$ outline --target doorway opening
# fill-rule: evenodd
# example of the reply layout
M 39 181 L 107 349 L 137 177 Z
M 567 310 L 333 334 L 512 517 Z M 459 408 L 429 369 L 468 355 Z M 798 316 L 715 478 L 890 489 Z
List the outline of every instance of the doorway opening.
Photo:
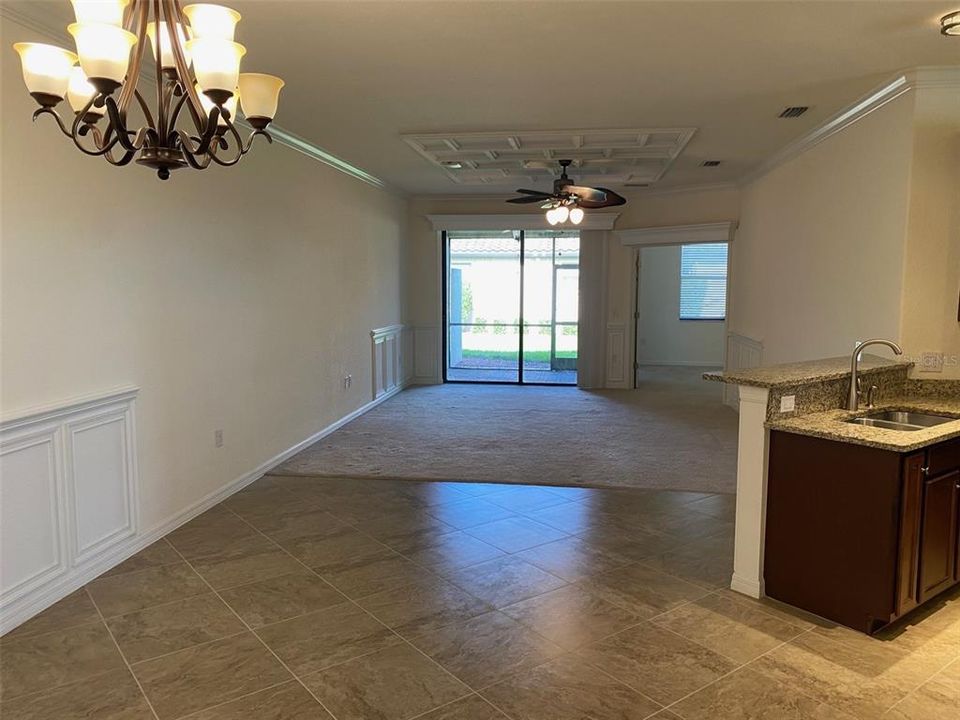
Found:
M 444 382 L 575 385 L 577 380 L 577 347 L 579 323 L 579 233 L 575 231 L 451 231 L 443 233 L 444 275 Z

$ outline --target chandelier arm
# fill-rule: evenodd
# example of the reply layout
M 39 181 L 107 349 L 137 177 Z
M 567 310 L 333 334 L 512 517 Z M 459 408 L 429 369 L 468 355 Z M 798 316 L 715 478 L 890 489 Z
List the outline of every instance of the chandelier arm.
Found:
M 127 80 L 122 87 L 119 102 L 121 113 L 125 115 L 134 96 L 138 96 L 142 108 L 143 102 L 136 90 L 139 79 L 145 45 L 146 26 L 148 22 L 149 6 L 149 0 L 133 0 L 133 7 L 128 17 L 129 23 L 128 31 L 132 31 L 136 28 L 137 41 L 134 46 L 134 56 L 127 76 Z M 148 112 L 147 114 L 149 124 L 154 125 Z
M 106 137 L 101 137 L 98 132 L 92 136 L 96 150 L 86 149 L 81 142 L 80 138 L 86 136 L 92 126 L 88 123 L 84 123 L 83 119 L 100 96 L 94 95 L 87 103 L 83 109 L 76 113 L 69 134 L 76 147 L 85 154 L 92 156 L 101 156 L 110 151 L 117 143 L 119 136 L 110 139 L 111 131 L 115 131 L 112 118 L 107 128 Z
M 236 155 L 231 160 L 220 160 L 214 152 L 211 156 L 213 161 L 222 166 L 229 167 L 237 164 L 245 153 L 243 140 L 236 128 L 229 114 L 225 114 L 226 125 L 236 143 L 237 147 Z M 225 141 L 224 146 L 228 145 Z
M 115 134 L 115 138 L 111 141 L 110 146 L 118 142 L 125 150 L 135 152 L 142 148 L 148 136 L 156 136 L 156 131 L 152 128 L 142 128 L 136 135 L 133 142 L 129 139 L 130 133 L 126 127 L 116 102 L 109 96 L 104 100 L 110 118 L 111 126 L 106 133 L 108 137 L 111 129 Z
M 118 166 L 123 166 L 129 163 L 135 155 L 132 151 L 126 151 L 119 159 L 113 157 L 112 146 L 107 153 L 106 151 L 103 156 L 111 165 Z M 104 139 L 98 128 L 94 126 L 90 126 L 90 131 L 97 145 L 102 147 Z
M 216 136 L 216 131 L 218 127 L 218 121 L 221 111 L 216 105 L 211 111 L 206 123 L 206 129 L 202 135 L 198 138 L 198 145 L 193 147 L 190 136 L 186 133 L 178 129 L 173 128 L 169 136 L 171 145 L 174 140 L 178 140 L 184 153 L 199 156 L 208 154 L 212 142 Z
M 207 168 L 211 163 L 212 151 L 203 154 L 191 152 L 185 143 L 189 139 L 183 131 L 175 130 L 174 133 L 179 139 L 181 144 L 181 152 L 187 163 L 192 169 L 202 170 Z M 205 162 L 197 159 L 200 155 L 205 158 Z
M 152 128 L 156 128 L 152 114 L 146 102 L 140 93 L 135 90 L 134 95 L 145 117 L 148 126 Z
M 177 72 L 184 90 L 188 98 L 192 117 L 199 133 L 203 134 L 206 128 L 204 121 L 208 119 L 202 105 L 191 78 L 188 64 L 179 41 L 175 41 L 171 33 L 171 47 L 176 65 Z M 178 24 L 184 28 L 188 27 L 179 0 L 162 0 L 168 20 L 168 29 Z M 175 28 L 169 31 L 174 34 Z
M 248 153 L 252 147 L 254 140 L 257 136 L 263 136 L 270 145 L 273 141 L 272 137 L 264 130 L 260 129 L 255 129 L 248 137 L 246 146 L 241 153 L 244 155 Z
M 40 107 L 33 114 L 32 119 L 34 122 L 42 115 L 49 114 L 54 118 L 58 126 L 65 136 L 72 138 L 71 132 L 67 130 L 67 129 L 58 113 L 53 108 L 47 107 Z
M 170 137 L 173 138 L 179 116 L 184 105 L 188 98 L 187 93 L 181 93 L 178 101 L 174 107 L 169 124 L 170 130 Z

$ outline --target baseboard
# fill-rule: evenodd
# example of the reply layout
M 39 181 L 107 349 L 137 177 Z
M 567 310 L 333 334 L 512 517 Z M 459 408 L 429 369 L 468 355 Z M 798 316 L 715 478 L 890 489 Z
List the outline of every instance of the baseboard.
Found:
M 107 571 L 252 483 L 305 448 L 320 440 L 394 396 L 407 387 L 408 383 L 403 383 L 394 388 L 269 459 L 260 465 L 200 499 L 181 511 L 96 558 L 96 560 L 70 571 L 11 605 L 0 620 L 0 635 L 8 632 Z
M 741 577 L 734 574 L 731 579 L 730 588 L 735 591 L 753 598 L 758 598 L 762 597 L 762 591 L 761 582 L 754 580 L 749 580 Z

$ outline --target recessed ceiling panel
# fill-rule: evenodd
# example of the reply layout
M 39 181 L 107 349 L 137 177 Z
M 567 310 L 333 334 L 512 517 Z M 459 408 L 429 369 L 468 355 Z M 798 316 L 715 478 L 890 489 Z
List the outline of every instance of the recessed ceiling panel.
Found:
M 572 171 L 578 182 L 597 182 L 611 184 L 654 184 L 662 178 L 693 136 L 697 128 L 638 128 L 634 129 L 611 129 L 453 133 L 403 134 L 402 139 L 427 160 L 443 172 L 455 183 L 463 185 L 511 185 L 525 179 L 532 181 L 543 180 L 559 174 L 558 159 L 572 159 Z M 460 163 L 461 168 L 450 168 L 448 163 Z

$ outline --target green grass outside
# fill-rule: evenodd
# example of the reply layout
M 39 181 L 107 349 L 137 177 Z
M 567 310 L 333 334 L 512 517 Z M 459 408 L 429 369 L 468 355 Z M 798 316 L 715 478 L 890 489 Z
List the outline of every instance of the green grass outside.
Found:
M 492 359 L 509 361 L 517 359 L 517 352 L 506 351 L 480 350 L 470 350 L 464 349 L 462 352 L 462 357 L 475 359 L 479 358 L 486 359 Z M 550 358 L 550 354 L 549 350 L 539 351 L 525 350 L 524 357 L 526 361 L 545 362 L 549 362 Z M 555 357 L 562 358 L 577 358 L 577 351 L 558 351 Z

